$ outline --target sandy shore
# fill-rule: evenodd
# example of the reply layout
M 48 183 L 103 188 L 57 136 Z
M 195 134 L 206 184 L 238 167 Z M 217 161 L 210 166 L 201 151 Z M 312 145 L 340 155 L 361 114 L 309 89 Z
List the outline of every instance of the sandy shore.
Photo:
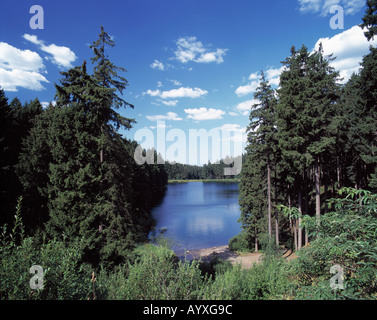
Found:
M 197 250 L 186 251 L 188 259 L 192 258 L 196 259 L 209 260 L 216 253 L 221 259 L 229 261 L 234 265 L 241 264 L 243 268 L 247 269 L 252 267 L 254 263 L 260 262 L 261 253 L 251 253 L 243 255 L 238 255 L 228 249 L 230 248 L 227 245 L 223 246 L 208 248 Z

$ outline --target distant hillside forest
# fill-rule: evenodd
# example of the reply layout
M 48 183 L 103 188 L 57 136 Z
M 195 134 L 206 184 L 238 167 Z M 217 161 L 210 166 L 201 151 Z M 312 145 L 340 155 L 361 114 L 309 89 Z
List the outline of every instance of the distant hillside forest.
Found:
M 238 162 L 235 161 L 235 158 L 231 157 L 219 161 L 215 163 L 210 162 L 201 166 L 197 166 L 177 163 L 173 164 L 166 162 L 165 166 L 165 170 L 168 176 L 168 180 L 216 180 L 235 179 L 239 179 L 241 175 L 225 175 L 224 169 L 228 168 L 232 168 L 236 163 L 240 163 L 240 158 L 245 159 L 245 156 L 238 156 Z

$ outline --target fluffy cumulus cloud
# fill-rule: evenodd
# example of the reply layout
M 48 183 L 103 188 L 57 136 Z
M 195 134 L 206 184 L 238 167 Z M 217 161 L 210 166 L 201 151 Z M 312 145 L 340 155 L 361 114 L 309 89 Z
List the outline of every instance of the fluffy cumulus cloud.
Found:
M 27 50 L 22 50 L 0 41 L 0 86 L 7 91 L 18 91 L 19 88 L 23 88 L 38 91 L 45 89 L 42 83 L 49 83 L 45 76 L 47 73 L 43 58 L 36 52 L 26 49 Z M 73 51 L 67 47 L 62 46 L 58 46 L 54 44 L 46 45 L 44 41 L 40 40 L 34 35 L 24 34 L 23 37 L 27 41 L 37 45 L 40 50 L 49 55 L 44 58 L 61 68 L 71 68 L 73 63 L 77 58 Z
M 58 46 L 54 44 L 46 45 L 44 41 L 40 40 L 34 35 L 24 34 L 23 37 L 26 40 L 38 46 L 40 50 L 44 52 L 49 54 L 51 56 L 47 56 L 47 59 L 61 68 L 72 68 L 73 66 L 72 64 L 77 58 L 74 52 L 70 48 L 63 46 Z
M 148 90 L 142 94 L 144 95 L 148 95 L 152 97 L 158 97 L 162 99 L 166 99 L 187 98 L 198 98 L 200 97 L 208 94 L 208 91 L 198 88 L 197 88 L 180 87 L 180 88 L 167 91 L 155 90 Z
M 7 91 L 17 91 L 19 86 L 25 88 L 32 90 L 43 90 L 44 88 L 41 82 L 49 82 L 42 73 L 45 72 L 45 67 L 43 63 L 43 60 L 38 53 L 28 50 L 21 50 L 1 41 L 0 43 L 0 86 Z
M 260 77 L 261 77 L 260 73 L 257 72 L 253 73 L 249 76 L 249 81 L 246 85 L 240 86 L 237 88 L 235 92 L 239 97 L 247 95 L 251 93 L 254 93 L 258 87 L 260 83 Z M 270 68 L 266 71 L 265 72 L 265 77 L 268 82 L 272 85 L 279 86 L 280 82 L 280 75 L 285 67 L 280 67 L 282 68 Z
M 225 115 L 225 112 L 221 110 L 211 108 L 209 109 L 202 107 L 204 108 L 194 109 L 186 109 L 184 110 L 186 114 L 187 114 L 189 119 L 191 119 L 195 121 L 212 120 L 217 120 L 222 119 L 223 115 Z
M 193 37 L 183 37 L 179 38 L 176 42 L 177 48 L 174 53 L 175 57 L 174 58 L 182 63 L 194 62 L 199 63 L 212 63 L 214 62 L 219 64 L 224 62 L 223 58 L 228 50 L 226 49 L 220 49 L 212 50 L 204 46 L 197 38 L 192 36 Z
M 319 39 L 313 49 L 318 49 L 320 43 L 323 43 L 324 54 L 327 55 L 333 54 L 336 59 L 330 63 L 334 68 L 340 72 L 340 77 L 343 78 L 343 82 L 347 81 L 353 73 L 358 73 L 360 68 L 360 63 L 362 62 L 363 56 L 369 53 L 369 49 L 370 45 L 377 46 L 377 39 L 368 42 L 364 35 L 364 31 L 358 26 L 355 26 L 330 38 L 328 37 Z
M 331 7 L 337 5 L 341 6 L 343 8 L 346 15 L 352 15 L 358 12 L 362 9 L 365 4 L 365 0 L 298 0 L 299 4 L 299 11 L 302 13 L 318 13 L 322 16 L 327 16 L 330 12 Z
M 147 116 L 146 118 L 151 121 L 155 122 L 160 121 L 179 121 L 183 120 L 182 118 L 178 117 L 177 113 L 169 112 L 165 115 L 163 115 Z
M 247 134 L 246 132 L 247 128 L 245 127 L 241 127 L 240 125 L 236 124 L 226 124 L 216 129 L 230 133 L 230 135 L 228 135 L 229 142 L 239 142 L 246 143 L 247 141 Z M 223 142 L 224 140 L 224 134 L 223 136 Z
M 153 60 L 155 61 L 151 64 L 151 67 L 152 69 L 156 69 L 162 71 L 166 70 L 165 69 L 165 67 L 163 63 L 158 60 Z
M 173 100 L 167 101 L 161 100 L 159 99 L 158 101 L 167 106 L 174 107 L 177 105 L 179 101 L 177 100 Z

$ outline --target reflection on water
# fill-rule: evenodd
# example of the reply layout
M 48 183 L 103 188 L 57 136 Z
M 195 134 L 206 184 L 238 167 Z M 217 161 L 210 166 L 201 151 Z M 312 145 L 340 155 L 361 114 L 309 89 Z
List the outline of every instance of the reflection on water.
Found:
M 229 244 L 228 240 L 240 232 L 240 224 L 236 221 L 239 219 L 240 211 L 238 203 L 238 198 L 239 194 L 238 183 L 213 183 L 191 182 L 193 183 L 173 184 L 169 184 L 166 194 L 161 204 L 152 211 L 157 223 L 156 229 L 167 228 L 165 235 L 174 241 L 174 250 L 179 251 L 205 248 Z

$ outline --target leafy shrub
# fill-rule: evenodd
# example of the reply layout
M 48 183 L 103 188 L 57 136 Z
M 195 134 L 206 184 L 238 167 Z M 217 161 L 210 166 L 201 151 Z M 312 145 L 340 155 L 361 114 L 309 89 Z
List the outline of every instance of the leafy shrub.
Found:
M 233 266 L 230 261 L 226 261 L 220 258 L 218 254 L 214 253 L 209 260 L 201 261 L 199 265 L 200 270 L 202 271 L 202 275 L 205 276 L 211 277 L 212 279 L 216 279 L 216 275 L 225 273 L 227 271 L 233 267 Z
M 134 263 L 128 266 L 128 274 L 123 270 L 118 271 L 116 274 L 99 277 L 104 282 L 111 283 L 111 287 L 107 287 L 107 299 L 142 300 L 185 300 L 198 299 L 202 297 L 202 290 L 203 286 L 207 280 L 202 277 L 198 262 L 181 261 L 175 256 L 174 252 L 164 247 L 147 244 L 137 248 L 138 257 Z
M 242 232 L 237 235 L 229 240 L 229 249 L 234 252 L 249 252 L 251 248 L 250 247 L 247 237 L 247 233 L 246 232 Z
M 239 264 L 222 274 L 218 274 L 212 284 L 207 287 L 206 298 L 213 300 L 254 300 L 281 299 L 291 297 L 294 291 L 293 286 L 289 278 L 290 270 L 287 263 L 280 259 L 265 259 L 261 264 L 255 264 L 251 269 L 243 270 Z
M 8 234 L 6 225 L 2 228 L 2 233 L 0 237 L 0 299 L 15 300 L 33 299 L 56 300 L 86 299 L 90 292 L 90 270 L 88 266 L 79 264 L 80 256 L 80 244 L 77 242 L 75 246 L 68 248 L 62 242 L 56 241 L 51 241 L 37 246 L 31 237 L 24 238 L 24 231 L 22 222 L 20 218 L 20 202 L 18 203 L 15 219 L 15 223 L 13 228 Z M 30 279 L 34 276 L 30 272 L 30 268 L 36 265 L 43 267 L 43 289 L 32 290 L 30 286 Z
M 330 199 L 329 204 L 333 209 L 333 211 L 321 216 L 320 225 L 313 217 L 304 217 L 303 224 L 311 231 L 311 235 L 316 239 L 309 244 L 311 245 L 298 252 L 299 257 L 293 264 L 302 288 L 297 293 L 297 299 L 377 299 L 377 196 L 366 191 L 362 191 L 344 187 L 340 192 L 346 196 L 339 199 Z M 335 265 L 340 265 L 344 271 L 344 289 L 335 291 L 331 289 L 329 281 L 332 276 L 329 269 Z

